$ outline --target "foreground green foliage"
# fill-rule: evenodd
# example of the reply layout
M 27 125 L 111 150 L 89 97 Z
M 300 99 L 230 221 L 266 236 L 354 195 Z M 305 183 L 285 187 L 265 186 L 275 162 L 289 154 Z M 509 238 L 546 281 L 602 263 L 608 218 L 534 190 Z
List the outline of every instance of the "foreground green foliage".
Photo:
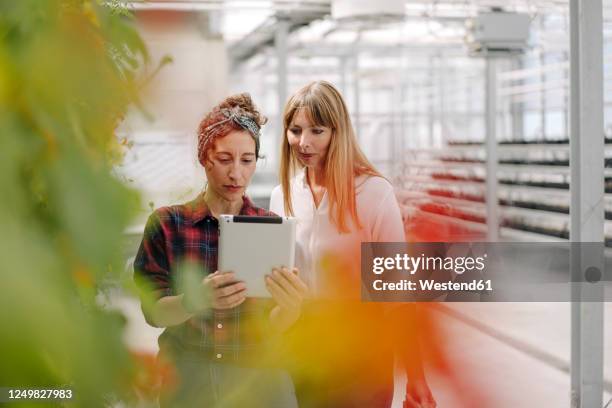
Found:
M 120 146 L 113 133 L 129 104 L 137 101 L 136 71 L 147 61 L 146 50 L 138 34 L 130 23 L 129 15 L 116 1 L 106 5 L 90 0 L 0 0 L 0 288 L 0 386 L 41 387 L 68 385 L 74 389 L 77 400 L 72 406 L 101 407 L 109 394 L 125 398 L 134 370 L 131 357 L 122 340 L 124 320 L 121 315 L 103 310 L 95 301 L 101 281 L 118 278 L 123 265 L 120 248 L 122 232 L 138 204 L 137 196 L 111 175 L 111 165 L 120 158 Z

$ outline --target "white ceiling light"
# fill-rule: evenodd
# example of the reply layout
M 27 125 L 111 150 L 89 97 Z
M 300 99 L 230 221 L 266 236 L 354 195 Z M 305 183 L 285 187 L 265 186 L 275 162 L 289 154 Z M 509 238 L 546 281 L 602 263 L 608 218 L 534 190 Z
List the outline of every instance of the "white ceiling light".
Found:
M 375 16 L 404 16 L 405 12 L 405 4 L 404 0 L 332 0 L 332 17 L 335 19 L 358 18 L 363 18 Z

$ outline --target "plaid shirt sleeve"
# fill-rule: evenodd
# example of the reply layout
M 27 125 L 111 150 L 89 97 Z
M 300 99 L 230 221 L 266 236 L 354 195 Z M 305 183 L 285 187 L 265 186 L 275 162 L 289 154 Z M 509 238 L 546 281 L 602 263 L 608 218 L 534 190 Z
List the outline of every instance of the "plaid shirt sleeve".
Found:
M 134 263 L 135 281 L 148 292 L 152 292 L 156 299 L 178 294 L 175 283 L 181 274 L 176 270 L 176 262 L 187 258 L 200 262 L 203 273 L 208 273 L 217 269 L 218 221 L 211 217 L 202 199 L 183 205 L 160 208 L 151 215 L 146 224 L 143 238 Z M 261 360 L 262 354 L 270 337 L 268 330 L 269 313 L 274 304 L 272 299 L 248 298 L 240 305 L 231 309 L 214 309 L 206 313 L 192 317 L 182 324 L 166 328 L 159 339 L 160 349 L 184 352 L 194 352 L 198 355 L 216 361 L 228 361 L 247 364 Z M 268 216 L 272 214 L 263 209 L 256 207 L 247 199 L 241 211 L 241 215 Z
M 134 263 L 134 279 L 140 287 L 147 285 L 152 291 L 153 296 L 158 299 L 165 296 L 173 295 L 170 283 L 170 266 L 166 251 L 166 238 L 162 226 L 160 213 L 163 209 L 154 212 L 148 219 L 145 228 L 143 238 L 137 253 Z

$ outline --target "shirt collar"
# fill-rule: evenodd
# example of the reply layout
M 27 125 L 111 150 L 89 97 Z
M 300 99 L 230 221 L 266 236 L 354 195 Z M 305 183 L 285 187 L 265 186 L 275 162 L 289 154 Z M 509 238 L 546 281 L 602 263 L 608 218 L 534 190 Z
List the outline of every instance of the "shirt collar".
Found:
M 310 188 L 308 184 L 306 173 L 307 169 L 308 168 L 304 167 L 297 173 L 296 178 L 297 181 L 303 188 L 308 189 Z
M 253 203 L 248 196 L 244 195 L 243 198 L 243 205 L 239 213 L 239 215 L 247 215 L 252 214 L 256 212 L 256 209 Z
M 204 198 L 204 193 L 201 193 L 198 197 L 189 203 L 191 223 L 195 224 L 203 220 L 208 217 L 214 218 L 208 207 Z M 244 195 L 243 198 L 243 204 L 239 213 L 239 215 L 248 215 L 253 214 L 255 210 L 255 206 L 248 196 Z

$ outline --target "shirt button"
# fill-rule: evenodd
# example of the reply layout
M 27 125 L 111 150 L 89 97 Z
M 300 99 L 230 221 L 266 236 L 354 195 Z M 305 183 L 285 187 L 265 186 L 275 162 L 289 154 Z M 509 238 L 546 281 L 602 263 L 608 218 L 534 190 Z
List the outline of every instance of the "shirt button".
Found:
M 222 358 L 222 354 L 221 353 L 217 353 L 216 356 L 217 359 L 221 359 Z
M 217 326 L 218 329 L 222 329 L 223 327 L 224 326 L 220 323 L 218 323 Z

